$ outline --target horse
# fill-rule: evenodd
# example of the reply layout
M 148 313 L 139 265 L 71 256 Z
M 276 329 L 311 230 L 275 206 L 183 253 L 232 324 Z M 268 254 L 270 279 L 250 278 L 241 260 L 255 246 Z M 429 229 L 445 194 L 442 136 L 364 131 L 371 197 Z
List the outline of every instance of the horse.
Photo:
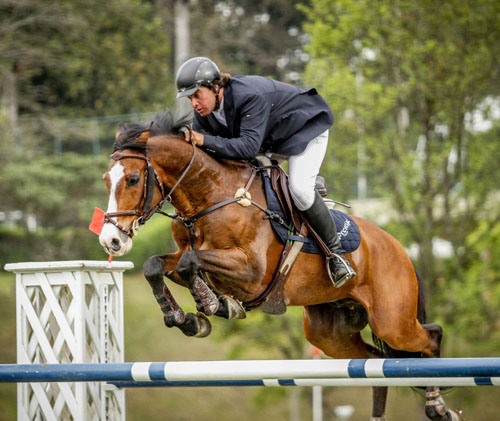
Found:
M 215 315 L 227 318 L 245 318 L 245 310 L 263 303 L 261 298 L 268 290 L 280 261 L 283 245 L 270 224 L 260 172 L 248 162 L 218 159 L 189 142 L 189 116 L 175 116 L 172 111 L 156 114 L 151 124 L 121 124 L 116 134 L 109 167 L 103 177 L 108 188 L 109 200 L 99 241 L 110 255 L 121 256 L 130 251 L 136 231 L 155 213 L 162 213 L 173 218 L 171 231 L 178 250 L 173 253 L 151 257 L 144 263 L 144 274 L 160 307 L 167 327 L 177 327 L 188 336 L 203 337 L 209 334 L 211 328 L 208 316 Z M 320 254 L 299 253 L 283 285 L 282 295 L 285 306 L 303 306 L 303 331 L 308 342 L 320 349 L 331 358 L 360 358 L 407 357 L 439 358 L 442 328 L 436 324 L 426 324 L 423 286 L 403 246 L 391 235 L 367 220 L 353 216 L 361 235 L 361 243 L 353 253 L 344 254 L 358 275 L 339 288 L 333 286 L 327 271 L 324 257 Z M 436 420 L 460 420 L 460 414 L 446 407 L 438 387 L 427 387 L 427 417 Z M 190 289 L 199 313 L 185 313 L 174 300 L 163 277 Z M 384 420 L 388 387 L 373 387 L 372 421 Z M 375 339 L 374 345 L 366 343 L 360 333 L 368 324 Z M 177 210 L 173 216 L 160 210 L 167 201 Z M 235 191 L 243 187 L 245 197 L 235 197 Z M 247 197 L 250 206 L 242 206 L 240 199 Z

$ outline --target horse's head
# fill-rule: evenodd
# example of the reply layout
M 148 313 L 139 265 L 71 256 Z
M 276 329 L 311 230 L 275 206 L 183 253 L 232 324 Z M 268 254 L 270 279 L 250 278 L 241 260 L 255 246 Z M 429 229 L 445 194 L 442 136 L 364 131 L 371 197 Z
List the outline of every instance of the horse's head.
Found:
M 108 169 L 103 177 L 109 192 L 108 207 L 105 216 L 105 222 L 99 238 L 101 244 L 111 255 L 123 255 L 130 251 L 132 244 L 132 237 L 145 214 L 145 202 L 148 190 L 147 181 L 148 174 L 147 167 L 146 147 L 149 134 L 147 130 L 141 133 L 134 142 L 122 148 L 116 148 L 117 143 L 126 136 L 125 128 L 121 127 L 117 133 L 115 143 L 115 149 Z
M 120 256 L 129 252 L 132 247 L 132 238 L 138 229 L 159 210 L 165 201 L 170 201 L 171 189 L 168 193 L 151 161 L 148 145 L 149 137 L 162 134 L 175 132 L 181 127 L 187 123 L 186 117 L 174 123 L 171 113 L 158 114 L 150 125 L 137 124 L 125 126 L 120 126 L 115 139 L 114 148 L 109 167 L 104 177 L 109 193 L 108 206 L 105 216 L 104 225 L 99 237 L 100 244 L 112 255 Z

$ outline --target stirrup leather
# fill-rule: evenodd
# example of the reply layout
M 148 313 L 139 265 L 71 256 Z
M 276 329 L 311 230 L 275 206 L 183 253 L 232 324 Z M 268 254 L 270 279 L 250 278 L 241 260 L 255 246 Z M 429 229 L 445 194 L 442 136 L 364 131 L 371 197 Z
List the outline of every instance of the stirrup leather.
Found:
M 351 267 L 347 261 L 340 255 L 336 253 L 332 253 L 331 256 L 326 257 L 326 265 L 328 274 L 332 283 L 335 288 L 339 288 L 356 275 L 355 271 Z M 342 278 L 336 279 L 335 273 L 332 273 L 330 267 L 330 261 L 333 257 L 336 259 L 343 265 L 347 272 Z

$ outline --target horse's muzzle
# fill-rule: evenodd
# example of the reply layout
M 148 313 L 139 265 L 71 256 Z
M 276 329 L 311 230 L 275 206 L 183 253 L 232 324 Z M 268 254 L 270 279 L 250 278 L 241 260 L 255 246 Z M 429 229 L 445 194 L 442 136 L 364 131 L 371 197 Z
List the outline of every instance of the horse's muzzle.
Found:
M 123 233 L 119 230 L 112 224 L 106 223 L 104 225 L 99 238 L 100 243 L 110 255 L 117 256 L 121 256 L 127 254 L 131 250 L 132 246 L 132 239 L 128 236 Z

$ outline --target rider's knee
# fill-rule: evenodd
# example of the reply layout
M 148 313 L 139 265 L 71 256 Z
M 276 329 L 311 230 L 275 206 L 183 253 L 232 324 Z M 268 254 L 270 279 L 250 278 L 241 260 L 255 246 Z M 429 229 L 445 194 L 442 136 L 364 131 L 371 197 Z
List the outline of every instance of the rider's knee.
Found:
M 305 210 L 311 207 L 314 202 L 315 196 L 314 181 L 310 182 L 312 180 L 307 180 L 299 176 L 289 177 L 289 186 L 291 195 L 297 207 L 301 210 Z

